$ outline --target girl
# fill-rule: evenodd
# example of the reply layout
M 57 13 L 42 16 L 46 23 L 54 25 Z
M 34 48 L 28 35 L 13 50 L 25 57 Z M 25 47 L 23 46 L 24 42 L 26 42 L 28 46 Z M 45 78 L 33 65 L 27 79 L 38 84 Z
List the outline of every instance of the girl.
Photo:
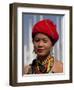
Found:
M 50 52 L 51 52 L 53 47 L 59 38 L 59 37 L 58 33 L 56 29 L 56 25 L 54 25 L 54 24 L 51 20 L 47 19 L 43 19 L 45 20 L 42 20 L 36 23 L 34 26 L 32 30 L 32 38 L 34 47 L 34 51 L 37 56 L 36 59 L 35 58 L 32 62 L 32 64 L 25 66 L 24 71 L 25 74 L 37 74 L 48 73 L 52 72 L 50 73 L 62 73 L 63 71 L 63 65 L 61 61 L 59 61 L 52 56 L 51 56 Z

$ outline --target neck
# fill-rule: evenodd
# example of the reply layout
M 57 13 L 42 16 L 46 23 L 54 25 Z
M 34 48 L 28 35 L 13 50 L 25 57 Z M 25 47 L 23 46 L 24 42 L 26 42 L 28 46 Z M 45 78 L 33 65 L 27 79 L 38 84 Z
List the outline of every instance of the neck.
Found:
M 37 56 L 37 60 L 41 61 L 41 62 L 47 59 L 48 55 L 49 56 L 51 55 L 49 54 L 45 56 Z

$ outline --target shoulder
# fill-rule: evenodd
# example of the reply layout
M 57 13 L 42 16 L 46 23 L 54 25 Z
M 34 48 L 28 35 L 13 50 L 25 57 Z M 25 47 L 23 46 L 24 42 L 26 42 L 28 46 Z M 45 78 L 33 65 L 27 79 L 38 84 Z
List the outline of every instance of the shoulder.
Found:
M 60 61 L 56 59 L 54 60 L 54 64 L 52 68 L 52 72 L 57 73 L 62 73 L 63 71 L 63 63 Z
M 24 68 L 24 74 L 31 74 L 32 72 L 31 65 L 25 65 Z

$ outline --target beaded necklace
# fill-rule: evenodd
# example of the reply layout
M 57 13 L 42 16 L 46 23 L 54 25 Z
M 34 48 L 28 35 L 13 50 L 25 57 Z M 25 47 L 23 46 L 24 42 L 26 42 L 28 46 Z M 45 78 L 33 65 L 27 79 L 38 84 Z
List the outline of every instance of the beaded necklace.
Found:
M 49 73 L 50 72 L 52 67 L 54 63 L 54 57 L 50 56 L 48 56 L 47 59 L 41 62 L 38 60 L 37 59 L 33 60 L 32 67 L 32 73 L 37 73 L 35 74 L 44 73 Z

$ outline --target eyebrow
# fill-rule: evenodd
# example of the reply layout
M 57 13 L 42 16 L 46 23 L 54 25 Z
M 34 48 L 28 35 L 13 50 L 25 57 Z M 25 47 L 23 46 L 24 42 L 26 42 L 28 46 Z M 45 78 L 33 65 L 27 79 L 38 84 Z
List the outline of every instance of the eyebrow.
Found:
M 44 40 L 48 40 L 48 38 L 36 38 L 33 40 L 39 39 Z

